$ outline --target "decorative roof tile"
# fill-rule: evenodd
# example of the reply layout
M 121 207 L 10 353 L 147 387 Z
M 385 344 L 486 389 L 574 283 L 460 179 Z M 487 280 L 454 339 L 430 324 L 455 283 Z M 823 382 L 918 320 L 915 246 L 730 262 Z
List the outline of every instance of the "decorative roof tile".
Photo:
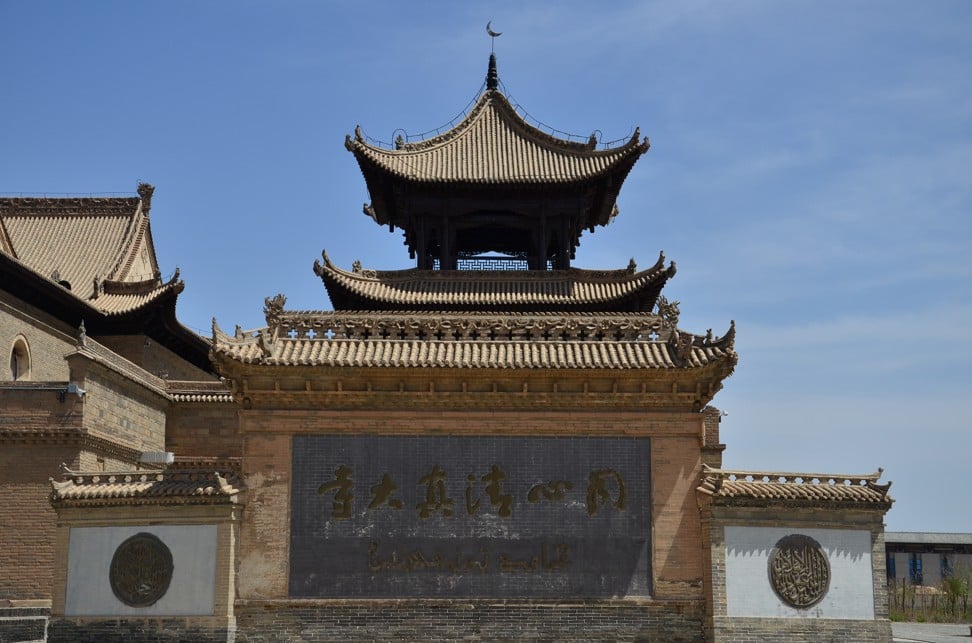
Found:
M 864 504 L 887 508 L 894 501 L 888 494 L 891 483 L 879 484 L 882 468 L 873 474 L 857 475 L 810 473 L 741 471 L 716 469 L 703 465 L 702 481 L 697 491 L 711 497 L 714 504 L 729 506 L 759 506 L 781 504 Z
M 208 382 L 186 381 L 167 381 L 167 391 L 172 401 L 187 403 L 233 403 L 233 398 L 226 384 L 220 381 Z
M 654 307 L 665 284 L 676 272 L 674 261 L 666 267 L 663 253 L 652 268 L 638 272 L 633 265 L 627 269 L 604 271 L 576 269 L 545 271 L 444 271 L 413 269 L 394 271 L 355 270 L 350 273 L 335 266 L 324 252 L 323 263 L 315 261 L 314 269 L 324 282 L 334 307 L 339 310 L 478 310 L 511 311 L 526 310 L 551 311 L 649 311 Z
M 696 336 L 674 330 L 661 316 L 650 314 L 610 315 L 465 315 L 452 317 L 419 313 L 287 313 L 268 311 L 268 328 L 227 336 L 214 323 L 213 358 L 270 366 L 387 367 L 445 368 L 646 369 L 716 367 L 730 374 L 738 358 L 733 348 L 734 327 L 722 338 Z
M 237 504 L 245 485 L 234 471 L 220 472 L 181 469 L 83 473 L 64 469 L 64 481 L 50 479 L 52 490 L 49 501 L 56 506 L 120 504 Z
M 564 183 L 591 180 L 605 175 L 626 164 L 625 173 L 639 156 L 649 148 L 647 138 L 641 142 L 639 130 L 624 145 L 599 151 L 591 143 L 576 143 L 554 137 L 532 126 L 521 118 L 503 95 L 497 91 L 485 91 L 463 121 L 444 134 L 416 143 L 399 143 L 393 151 L 369 144 L 357 128 L 354 137 L 346 137 L 346 146 L 356 157 L 362 166 L 373 165 L 385 172 L 409 181 L 436 183 L 481 183 L 485 184 Z

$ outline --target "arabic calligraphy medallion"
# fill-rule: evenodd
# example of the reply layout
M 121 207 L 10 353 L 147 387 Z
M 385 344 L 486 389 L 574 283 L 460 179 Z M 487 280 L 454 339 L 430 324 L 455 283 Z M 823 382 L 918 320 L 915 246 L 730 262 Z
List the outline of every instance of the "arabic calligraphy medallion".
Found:
M 798 609 L 806 609 L 818 603 L 828 592 L 830 580 L 830 568 L 826 554 L 818 542 L 809 536 L 793 534 L 786 536 L 777 542 L 769 557 L 768 569 L 770 584 L 777 595 L 786 604 Z
M 125 604 L 132 607 L 149 607 L 165 596 L 172 578 L 173 562 L 171 551 L 159 538 L 150 533 L 142 532 L 127 539 L 116 549 L 110 565 L 109 578 L 112 590 L 116 597 Z

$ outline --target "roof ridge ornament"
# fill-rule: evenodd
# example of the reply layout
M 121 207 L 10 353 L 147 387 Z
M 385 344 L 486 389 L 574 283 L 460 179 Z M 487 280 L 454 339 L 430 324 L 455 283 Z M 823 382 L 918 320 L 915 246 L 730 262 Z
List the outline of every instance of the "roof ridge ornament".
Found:
M 493 53 L 494 49 L 495 38 L 501 36 L 503 32 L 497 32 L 491 29 L 491 21 L 492 20 L 488 21 L 486 26 L 486 30 L 488 34 L 491 38 L 491 53 Z
M 486 31 L 491 40 L 491 51 L 486 79 L 486 87 L 488 91 L 494 91 L 498 89 L 498 74 L 496 66 L 496 59 L 494 51 L 495 39 L 503 34 L 501 32 L 497 32 L 491 29 L 491 20 L 487 22 Z
M 498 74 L 496 64 L 496 58 L 494 53 L 490 53 L 488 70 L 486 78 L 486 87 L 488 91 L 496 91 L 498 88 Z

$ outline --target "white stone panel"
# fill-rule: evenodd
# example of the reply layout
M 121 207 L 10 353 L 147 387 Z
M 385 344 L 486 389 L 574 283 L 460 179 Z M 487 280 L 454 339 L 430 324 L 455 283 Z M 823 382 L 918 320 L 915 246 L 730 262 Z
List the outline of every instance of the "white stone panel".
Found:
M 874 604 L 870 532 L 864 530 L 740 527 L 725 527 L 727 613 L 731 617 L 874 619 Z M 801 534 L 811 537 L 819 543 L 826 554 L 830 567 L 831 578 L 828 592 L 819 603 L 806 609 L 796 609 L 783 602 L 774 591 L 770 583 L 768 565 L 771 552 L 779 539 L 792 534 Z
M 70 533 L 65 612 L 68 616 L 167 616 L 212 615 L 214 606 L 217 529 L 216 525 L 152 525 L 72 528 Z M 112 558 L 118 546 L 131 536 L 143 532 L 151 533 L 160 539 L 171 551 L 174 569 L 171 582 L 167 592 L 154 605 L 139 608 L 126 605 L 114 595 L 108 578 Z

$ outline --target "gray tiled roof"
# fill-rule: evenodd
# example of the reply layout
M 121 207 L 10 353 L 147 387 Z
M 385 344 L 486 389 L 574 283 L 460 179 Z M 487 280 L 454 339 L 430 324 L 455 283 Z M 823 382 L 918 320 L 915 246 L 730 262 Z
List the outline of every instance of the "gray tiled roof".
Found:
M 944 545 L 972 545 L 972 533 L 916 532 L 893 532 L 889 531 L 885 533 L 885 543 Z

